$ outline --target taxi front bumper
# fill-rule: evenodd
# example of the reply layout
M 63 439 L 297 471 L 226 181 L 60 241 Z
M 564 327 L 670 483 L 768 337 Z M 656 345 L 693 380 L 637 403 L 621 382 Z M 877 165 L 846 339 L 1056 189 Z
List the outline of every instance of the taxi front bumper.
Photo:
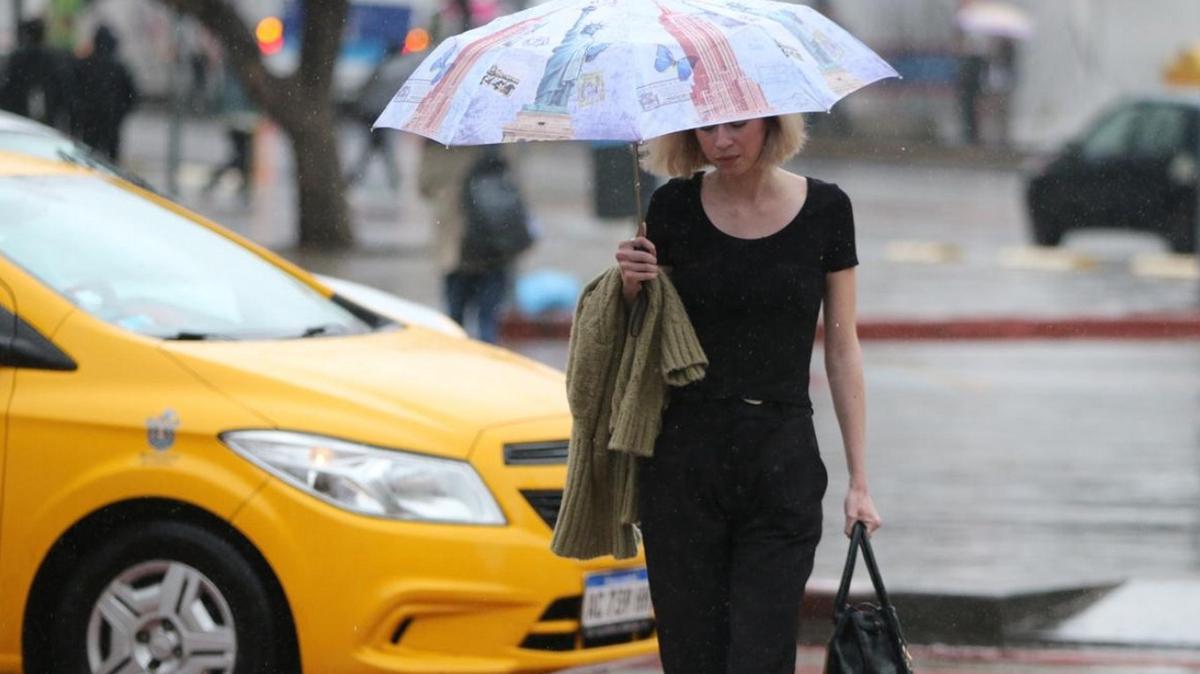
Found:
M 274 478 L 242 508 L 232 522 L 258 547 L 280 582 L 293 614 L 305 672 L 396 672 L 427 673 L 541 672 L 656 652 L 652 623 L 633 624 L 629 630 L 593 639 L 584 637 L 580 622 L 580 607 L 585 575 L 592 572 L 643 567 L 644 559 L 617 560 L 610 558 L 583 561 L 558 558 L 549 549 L 550 530 L 547 509 L 554 510 L 554 485 L 561 485 L 565 476 L 560 466 L 507 475 L 498 467 L 479 467 L 509 520 L 505 526 L 471 526 L 405 522 L 361 516 L 336 508 Z

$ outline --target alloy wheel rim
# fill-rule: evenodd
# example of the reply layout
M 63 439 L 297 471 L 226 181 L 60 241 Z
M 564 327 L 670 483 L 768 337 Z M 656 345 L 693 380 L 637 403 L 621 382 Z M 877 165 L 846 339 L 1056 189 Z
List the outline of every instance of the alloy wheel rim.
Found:
M 86 635 L 86 646 L 89 669 L 96 674 L 230 674 L 233 670 L 237 652 L 235 624 L 228 602 L 216 584 L 196 568 L 181 562 L 169 560 L 151 560 L 129 567 L 111 581 L 100 594 L 92 608 Z

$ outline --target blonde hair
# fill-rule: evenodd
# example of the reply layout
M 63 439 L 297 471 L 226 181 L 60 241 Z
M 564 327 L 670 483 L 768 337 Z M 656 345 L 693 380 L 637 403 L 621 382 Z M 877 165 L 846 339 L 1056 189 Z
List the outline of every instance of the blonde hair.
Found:
M 660 176 L 673 177 L 686 177 L 709 165 L 695 136 L 695 130 L 686 130 L 654 138 L 646 143 L 642 165 L 649 171 Z M 804 117 L 800 114 L 789 114 L 763 118 L 766 126 L 766 135 L 759 161 L 774 166 L 780 165 L 792 158 L 802 149 L 808 139 Z

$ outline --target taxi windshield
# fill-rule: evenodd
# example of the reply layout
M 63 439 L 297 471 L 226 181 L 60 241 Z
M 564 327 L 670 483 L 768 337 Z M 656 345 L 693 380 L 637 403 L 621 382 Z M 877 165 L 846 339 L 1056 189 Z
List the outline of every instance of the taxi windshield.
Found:
M 106 174 L 118 177 L 149 191 L 155 191 L 152 186 L 136 175 L 119 167 L 98 153 L 72 138 L 52 133 L 27 132 L 13 131 L 0 134 L 0 151 L 16 153 L 46 159 L 66 162 L 93 169 Z
M 116 184 L 90 176 L 33 175 L 0 178 L 0 200 L 6 215 L 0 219 L 0 253 L 85 311 L 109 323 L 143 335 L 172 339 L 272 339 L 362 333 L 372 327 L 338 304 L 250 250 L 189 219 Z

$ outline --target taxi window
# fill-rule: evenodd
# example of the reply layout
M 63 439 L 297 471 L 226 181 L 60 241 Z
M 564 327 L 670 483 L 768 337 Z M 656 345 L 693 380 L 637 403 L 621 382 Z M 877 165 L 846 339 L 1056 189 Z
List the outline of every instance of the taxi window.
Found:
M 286 272 L 251 251 L 186 218 L 105 180 L 82 176 L 25 176 L 0 179 L 0 201 L 7 214 L 0 222 L 0 252 L 85 311 L 115 325 L 144 335 L 183 339 L 245 339 L 355 333 L 372 329 L 366 323 Z

